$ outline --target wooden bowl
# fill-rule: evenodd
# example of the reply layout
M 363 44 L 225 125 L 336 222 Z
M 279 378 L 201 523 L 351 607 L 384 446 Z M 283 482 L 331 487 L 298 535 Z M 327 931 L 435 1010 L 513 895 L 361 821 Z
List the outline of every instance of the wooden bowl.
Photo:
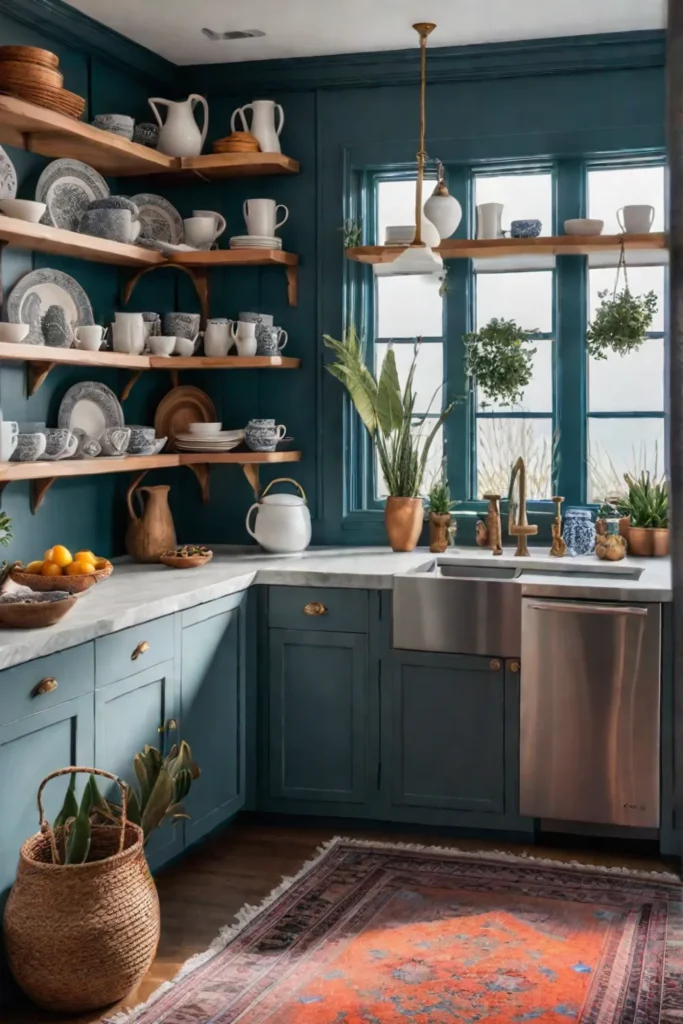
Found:
M 36 47 L 17 45 L 4 45 L 0 47 L 0 61 L 20 61 L 26 63 L 43 66 L 55 69 L 59 66 L 59 60 L 58 56 L 50 51 Z
M 40 65 L 18 61 L 2 60 L 0 64 L 0 83 L 8 87 L 27 85 L 46 86 L 62 90 L 64 77 L 58 70 Z
M 49 627 L 61 620 L 74 606 L 79 598 L 73 595 L 57 601 L 39 601 L 24 603 L 19 600 L 15 602 L 0 603 L 0 627 L 7 628 L 31 629 Z
M 177 556 L 170 554 L 161 555 L 159 560 L 163 564 L 169 567 L 177 569 L 186 569 L 204 566 L 210 562 L 214 553 L 210 551 L 203 555 L 196 555 L 185 557 Z
M 103 569 L 99 570 L 92 574 L 76 575 L 44 576 L 37 573 L 27 573 L 19 567 L 13 568 L 10 573 L 11 579 L 18 584 L 30 587 L 33 591 L 44 592 L 62 590 L 72 594 L 82 593 L 97 583 L 107 579 L 113 571 L 113 566 L 109 565 Z

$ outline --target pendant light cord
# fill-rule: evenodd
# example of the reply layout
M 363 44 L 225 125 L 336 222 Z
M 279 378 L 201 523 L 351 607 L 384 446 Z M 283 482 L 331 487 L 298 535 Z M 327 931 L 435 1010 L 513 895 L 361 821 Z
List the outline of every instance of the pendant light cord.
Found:
M 416 228 L 413 245 L 422 246 L 422 203 L 425 161 L 427 157 L 425 149 L 426 115 L 426 53 L 427 37 L 436 26 L 429 23 L 418 23 L 413 26 L 420 36 L 420 110 L 419 149 L 416 155 L 418 167 L 415 208 Z

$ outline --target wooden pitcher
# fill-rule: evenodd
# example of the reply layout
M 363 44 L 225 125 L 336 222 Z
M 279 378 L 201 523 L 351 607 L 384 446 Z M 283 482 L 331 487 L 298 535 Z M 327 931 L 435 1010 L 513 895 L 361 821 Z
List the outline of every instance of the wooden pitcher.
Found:
M 168 502 L 169 485 L 162 485 L 138 487 L 135 482 L 127 490 L 127 504 L 130 518 L 126 534 L 126 549 L 134 561 L 145 563 L 158 562 L 160 555 L 175 547 L 177 542 L 173 520 Z M 143 516 L 138 517 L 133 506 L 133 493 L 137 494 Z M 142 501 L 141 491 L 148 495 L 146 504 Z

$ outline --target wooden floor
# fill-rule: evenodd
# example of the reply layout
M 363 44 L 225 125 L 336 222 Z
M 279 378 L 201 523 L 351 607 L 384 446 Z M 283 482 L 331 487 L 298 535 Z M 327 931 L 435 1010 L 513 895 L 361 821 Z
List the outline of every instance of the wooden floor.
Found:
M 236 823 L 211 838 L 199 849 L 157 876 L 161 907 L 162 930 L 157 959 L 140 986 L 117 1008 L 107 1011 L 108 1017 L 117 1009 L 131 1008 L 146 999 L 163 982 L 172 978 L 189 957 L 206 949 L 223 926 L 232 922 L 235 914 L 245 903 L 258 904 L 285 876 L 295 874 L 319 846 L 339 833 L 330 828 L 298 826 L 285 828 L 277 826 Z M 635 870 L 673 871 L 674 865 L 656 859 L 541 847 L 528 847 L 477 840 L 450 840 L 442 836 L 390 833 L 350 832 L 345 828 L 343 834 L 392 842 L 406 842 L 484 850 L 502 849 L 562 860 L 578 860 L 584 863 L 631 867 Z M 100 1014 L 58 1018 L 50 1014 L 24 1006 L 2 1017 L 3 1024 L 52 1024 L 89 1024 L 100 1020 Z

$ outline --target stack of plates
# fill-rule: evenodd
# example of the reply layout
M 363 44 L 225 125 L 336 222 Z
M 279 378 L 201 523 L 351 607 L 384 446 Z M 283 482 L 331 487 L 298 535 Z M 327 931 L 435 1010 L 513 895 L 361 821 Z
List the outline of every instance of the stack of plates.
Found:
M 258 152 L 260 147 L 257 138 L 248 132 L 232 132 L 231 134 L 223 138 L 214 141 L 212 148 L 215 153 L 246 152 Z
M 63 89 L 63 75 L 58 71 L 59 57 L 50 51 L 29 46 L 11 45 L 0 47 L 0 92 L 8 94 L 76 119 L 80 119 L 86 106 L 85 99 L 75 94 Z
M 229 431 L 222 431 L 201 437 L 191 433 L 179 433 L 175 440 L 176 448 L 180 451 L 210 453 L 219 453 L 228 452 L 237 447 L 243 442 L 244 430 L 233 430 Z
M 245 235 L 247 236 L 234 236 L 230 238 L 230 249 L 261 248 L 259 249 L 282 250 L 282 239 L 274 236 Z

